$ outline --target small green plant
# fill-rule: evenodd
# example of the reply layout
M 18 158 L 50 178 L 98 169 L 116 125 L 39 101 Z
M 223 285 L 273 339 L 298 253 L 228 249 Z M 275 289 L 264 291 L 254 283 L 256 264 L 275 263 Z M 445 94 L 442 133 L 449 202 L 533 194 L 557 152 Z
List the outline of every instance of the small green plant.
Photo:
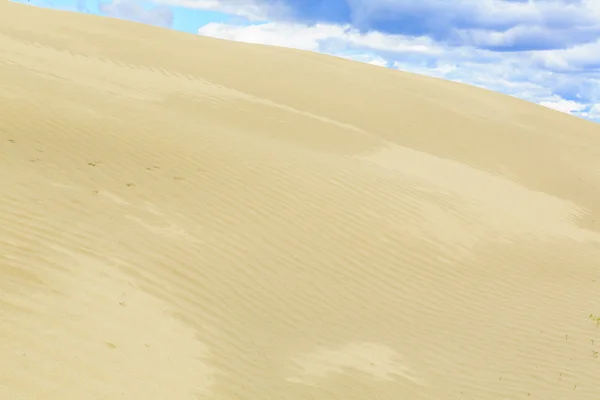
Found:
M 597 326 L 600 326 L 600 316 L 596 316 L 592 314 L 590 314 L 589 317 L 592 321 L 596 323 Z

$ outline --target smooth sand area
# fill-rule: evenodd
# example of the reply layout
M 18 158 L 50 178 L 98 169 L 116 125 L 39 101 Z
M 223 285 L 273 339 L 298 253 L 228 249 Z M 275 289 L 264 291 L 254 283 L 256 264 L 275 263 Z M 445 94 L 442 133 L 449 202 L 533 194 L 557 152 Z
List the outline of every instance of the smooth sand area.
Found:
M 463 400 L 599 400 L 600 392 L 600 330 L 588 315 L 600 315 L 600 125 L 486 90 L 306 52 L 216 40 L 117 20 L 41 9 L 1 1 L 0 6 L 0 400 L 162 399 L 257 400 Z

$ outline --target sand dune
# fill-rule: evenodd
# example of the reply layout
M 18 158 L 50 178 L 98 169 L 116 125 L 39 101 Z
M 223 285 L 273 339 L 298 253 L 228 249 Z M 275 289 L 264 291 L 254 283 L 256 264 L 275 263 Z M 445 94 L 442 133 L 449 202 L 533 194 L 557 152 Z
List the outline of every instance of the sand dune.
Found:
M 0 11 L 0 399 L 344 399 L 473 399 L 600 399 L 600 330 L 588 315 L 600 313 L 600 126 L 514 98 L 472 87 L 295 50 L 221 41 L 110 19 L 40 9 L 2 2 Z

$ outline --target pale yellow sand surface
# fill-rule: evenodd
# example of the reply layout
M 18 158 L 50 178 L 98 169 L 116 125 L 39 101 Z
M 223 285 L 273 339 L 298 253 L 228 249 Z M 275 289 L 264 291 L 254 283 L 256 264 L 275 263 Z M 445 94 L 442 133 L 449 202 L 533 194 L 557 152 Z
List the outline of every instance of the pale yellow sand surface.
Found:
M 507 96 L 472 87 L 300 51 L 221 41 L 116 20 L 40 9 L 3 2 L 0 6 L 0 399 L 216 399 L 296 400 L 433 399 L 439 400 L 600 399 L 600 330 L 588 315 L 600 313 L 600 126 Z

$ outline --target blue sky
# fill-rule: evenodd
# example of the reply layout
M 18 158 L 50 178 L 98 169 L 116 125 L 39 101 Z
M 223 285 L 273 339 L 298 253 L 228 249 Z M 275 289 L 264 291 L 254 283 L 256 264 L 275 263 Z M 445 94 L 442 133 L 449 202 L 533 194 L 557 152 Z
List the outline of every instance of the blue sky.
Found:
M 151 0 L 30 0 L 31 5 L 111 16 L 203 35 L 241 41 L 277 45 L 331 54 L 386 67 L 440 77 L 487 88 L 547 106 L 569 114 L 600 122 L 600 0 Z

